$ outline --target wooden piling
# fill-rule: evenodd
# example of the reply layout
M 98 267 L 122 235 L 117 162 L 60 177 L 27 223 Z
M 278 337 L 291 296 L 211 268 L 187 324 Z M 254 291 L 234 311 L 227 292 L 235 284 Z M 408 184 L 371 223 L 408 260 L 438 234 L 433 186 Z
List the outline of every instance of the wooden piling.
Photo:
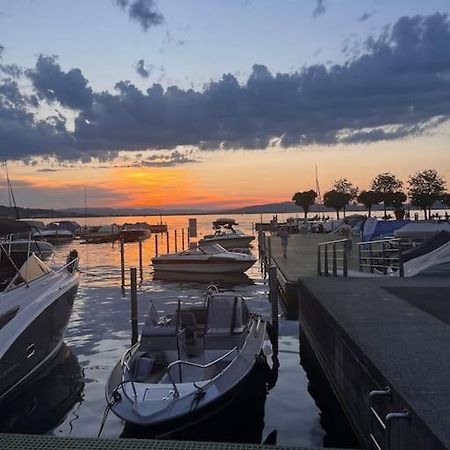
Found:
M 178 250 L 177 245 L 177 230 L 174 230 L 174 244 L 175 254 Z
M 137 272 L 136 268 L 130 268 L 131 298 L 130 296 L 131 304 L 131 329 L 132 333 L 131 340 L 131 344 L 134 345 L 138 340 L 138 322 L 137 317 L 138 313 L 137 306 Z
M 158 234 L 155 234 L 155 256 L 158 256 L 159 252 L 158 243 Z
M 122 290 L 125 286 L 125 264 L 124 245 L 124 241 L 123 237 L 121 237 L 120 242 L 120 248 L 121 268 L 121 284 Z
M 168 255 L 170 253 L 169 236 L 169 232 L 167 229 L 166 234 L 166 251 Z
M 183 227 L 182 232 L 182 250 L 186 249 L 185 248 L 185 231 Z
M 142 282 L 143 278 L 143 247 L 142 240 L 139 240 L 138 244 L 139 246 L 139 267 L 140 279 Z

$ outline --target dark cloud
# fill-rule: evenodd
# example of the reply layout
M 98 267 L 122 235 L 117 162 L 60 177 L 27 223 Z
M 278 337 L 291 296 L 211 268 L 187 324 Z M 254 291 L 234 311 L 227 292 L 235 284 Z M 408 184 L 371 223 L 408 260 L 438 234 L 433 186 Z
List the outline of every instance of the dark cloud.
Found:
M 81 109 L 85 110 L 90 108 L 93 99 L 92 90 L 88 85 L 88 80 L 84 77 L 79 69 L 72 69 L 67 72 L 63 72 L 57 61 L 56 57 L 39 55 L 35 68 L 26 71 L 27 76 L 30 78 L 37 93 L 40 97 L 50 102 L 57 101 L 63 106 L 74 109 Z
M 322 15 L 326 12 L 325 0 L 315 0 L 316 4 L 316 6 L 313 12 L 313 17 L 316 18 Z
M 358 19 L 358 21 L 362 22 L 366 21 L 372 17 L 376 12 L 377 11 L 374 11 L 370 12 L 366 12 L 361 15 Z
M 139 23 L 145 32 L 151 27 L 164 23 L 164 16 L 160 13 L 154 0 L 115 0 L 115 3 L 128 13 L 129 18 Z
M 150 72 L 148 68 L 146 68 L 145 61 L 142 59 L 140 59 L 136 64 L 136 72 L 143 78 L 147 78 L 150 76 Z
M 52 58 L 44 61 L 52 70 L 36 69 L 32 71 L 40 82 L 35 84 L 39 96 L 74 107 L 77 113 L 73 131 L 69 131 L 63 116 L 57 115 L 43 120 L 29 111 L 29 99 L 21 94 L 14 82 L 0 82 L 0 155 L 18 159 L 33 155 L 53 154 L 58 159 L 89 161 L 94 158 L 104 161 L 115 158 L 121 150 L 173 149 L 178 146 L 188 145 L 204 149 L 265 148 L 277 142 L 284 146 L 330 145 L 395 139 L 427 133 L 450 117 L 450 24 L 447 14 L 436 14 L 429 16 L 403 17 L 378 37 L 368 39 L 358 56 L 353 56 L 346 64 L 330 66 L 316 64 L 294 73 L 271 73 L 265 65 L 255 65 L 246 83 L 239 83 L 235 76 L 226 73 L 220 80 L 210 82 L 200 91 L 171 86 L 166 89 L 156 83 L 144 93 L 128 81 L 117 82 L 114 92 L 92 92 L 80 71 L 76 68 L 65 73 Z M 164 163 L 184 163 L 177 157 Z M 71 97 L 77 91 L 79 96 Z

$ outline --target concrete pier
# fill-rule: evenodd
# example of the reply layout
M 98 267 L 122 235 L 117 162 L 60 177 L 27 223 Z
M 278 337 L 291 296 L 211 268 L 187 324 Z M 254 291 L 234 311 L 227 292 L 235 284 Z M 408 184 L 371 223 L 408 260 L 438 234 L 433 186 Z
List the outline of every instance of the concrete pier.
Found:
M 375 442 L 383 449 L 450 449 L 450 278 L 394 278 L 385 276 L 371 277 L 316 277 L 316 259 L 314 250 L 322 236 L 304 235 L 291 237 L 287 260 L 283 259 L 277 238 L 272 239 L 272 256 L 287 283 L 296 284 L 300 328 L 310 343 L 328 379 L 362 444 L 369 448 L 377 448 Z

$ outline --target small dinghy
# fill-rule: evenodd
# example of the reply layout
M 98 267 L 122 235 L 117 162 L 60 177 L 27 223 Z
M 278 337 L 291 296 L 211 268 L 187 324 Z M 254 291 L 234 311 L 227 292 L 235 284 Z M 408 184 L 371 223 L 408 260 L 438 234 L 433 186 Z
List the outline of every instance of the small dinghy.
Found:
M 263 347 L 266 337 L 266 324 L 259 315 L 249 313 L 243 298 L 233 293 L 220 293 L 215 289 L 208 288 L 203 305 L 197 306 L 181 307 L 179 302 L 175 313 L 165 317 L 159 317 L 151 301 L 148 318 L 143 329 L 140 342 L 131 347 L 113 369 L 106 385 L 106 400 L 111 411 L 128 423 L 143 426 L 166 426 L 175 427 L 180 418 L 184 426 L 212 414 L 248 376 L 257 361 L 264 360 Z

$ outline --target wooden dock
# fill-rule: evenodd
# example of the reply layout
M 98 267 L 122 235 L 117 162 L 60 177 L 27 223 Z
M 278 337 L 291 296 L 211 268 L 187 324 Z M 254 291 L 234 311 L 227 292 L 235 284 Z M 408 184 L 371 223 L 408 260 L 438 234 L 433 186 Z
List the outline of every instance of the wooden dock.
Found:
M 336 277 L 317 277 L 317 246 L 327 235 L 293 235 L 290 240 L 287 260 L 283 258 L 278 238 L 272 238 L 271 247 L 272 257 L 279 270 L 278 279 L 283 278 L 285 285 L 279 289 L 290 295 L 285 302 L 292 309 L 294 303 L 298 303 L 298 315 L 301 331 L 307 338 L 362 444 L 369 448 L 376 448 L 375 440 L 382 450 L 406 449 L 410 450 L 450 448 L 450 278 L 401 278 L 384 276 Z M 350 264 L 356 270 L 358 262 L 354 256 Z

